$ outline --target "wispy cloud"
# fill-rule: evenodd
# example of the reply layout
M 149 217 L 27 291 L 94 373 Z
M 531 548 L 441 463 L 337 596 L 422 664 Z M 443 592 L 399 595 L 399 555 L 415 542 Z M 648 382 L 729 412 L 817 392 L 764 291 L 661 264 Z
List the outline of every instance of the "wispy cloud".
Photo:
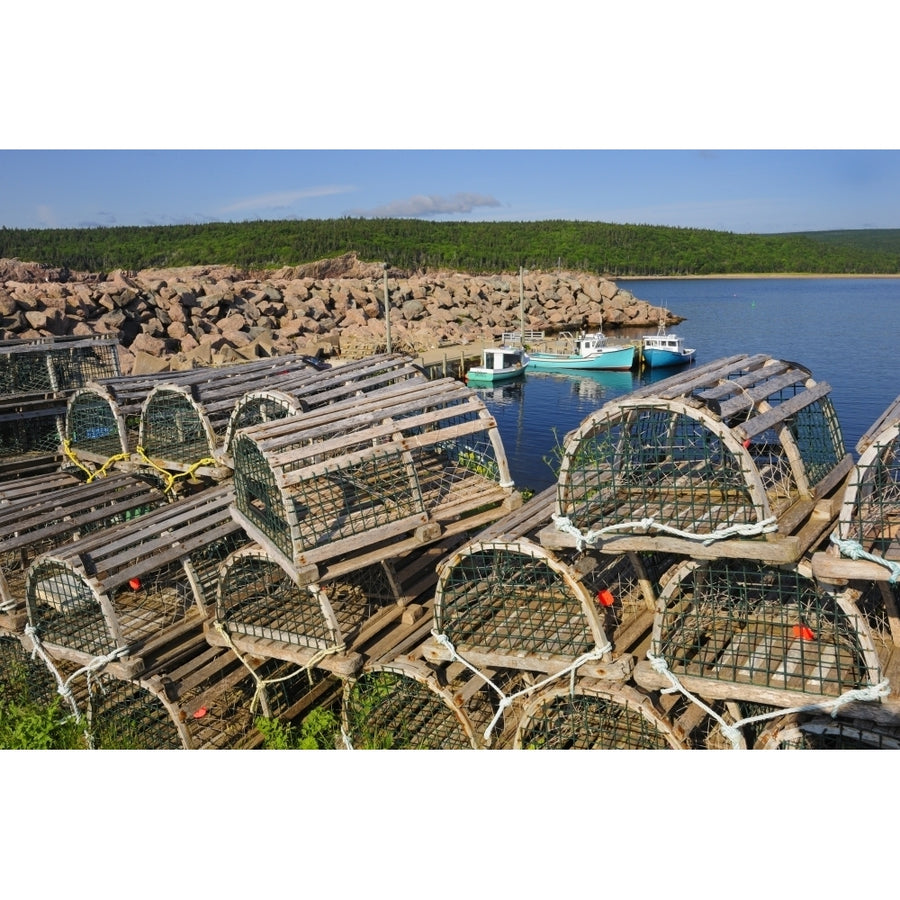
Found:
M 266 194 L 250 197 L 237 201 L 222 208 L 221 212 L 232 212 L 253 209 L 282 209 L 290 206 L 298 201 L 311 198 L 347 193 L 355 189 L 350 186 L 330 185 L 301 190 L 273 192 Z
M 349 215 L 380 218 L 403 217 L 426 217 L 444 214 L 468 213 L 479 207 L 501 207 L 500 202 L 491 196 L 462 192 L 446 197 L 435 195 L 415 195 L 407 199 L 395 201 L 369 210 L 352 210 Z
M 43 227 L 56 227 L 57 222 L 57 218 L 53 209 L 49 204 L 38 204 L 35 212 L 39 223 Z

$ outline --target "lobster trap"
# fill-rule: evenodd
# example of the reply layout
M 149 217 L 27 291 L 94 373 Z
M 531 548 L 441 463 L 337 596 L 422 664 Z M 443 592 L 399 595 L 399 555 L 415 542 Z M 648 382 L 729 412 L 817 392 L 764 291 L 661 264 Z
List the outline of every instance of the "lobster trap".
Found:
M 21 705 L 26 703 L 47 707 L 57 696 L 57 682 L 42 661 L 33 659 L 24 644 L 20 636 L 0 631 L 0 711 L 6 703 Z
M 116 340 L 96 338 L 55 338 L 0 342 L 0 477 L 17 476 L 51 471 L 59 466 L 66 408 L 66 398 L 90 378 L 118 374 L 119 366 Z
M 881 664 L 869 625 L 851 596 L 826 592 L 796 567 L 774 567 L 756 561 L 725 559 L 713 561 L 687 560 L 670 572 L 661 591 L 647 659 L 635 666 L 635 680 L 646 689 L 668 689 L 680 685 L 690 693 L 713 699 L 735 700 L 784 708 L 814 704 L 828 708 L 863 691 L 876 689 L 882 682 Z M 879 705 L 864 702 L 867 708 Z
M 859 459 L 845 487 L 836 529 L 832 535 L 832 545 L 812 558 L 815 575 L 829 581 L 858 578 L 895 582 L 900 578 L 900 396 L 882 414 L 857 444 Z
M 604 552 L 655 550 L 700 558 L 752 558 L 777 564 L 797 562 L 836 517 L 840 488 L 852 466 L 829 395 L 829 385 L 815 382 L 804 367 L 762 355 L 742 355 L 719 360 L 655 383 L 602 406 L 566 438 L 558 480 L 557 507 L 553 524 L 541 532 L 541 542 L 549 548 L 592 546 Z
M 208 646 L 197 624 L 157 649 L 140 675 L 129 679 L 108 669 L 95 672 L 67 661 L 45 659 L 46 667 L 65 686 L 72 712 L 83 725 L 91 749 L 253 749 L 261 744 L 264 737 L 254 724 L 259 717 L 288 721 L 306 713 L 312 706 L 337 693 L 338 683 L 321 673 L 310 674 L 282 662 L 249 658 L 239 659 L 229 651 Z
M 566 684 L 553 686 L 535 695 L 525 708 L 514 738 L 514 749 L 580 750 L 591 749 L 625 749 L 630 750 L 689 749 L 690 745 L 682 730 L 672 725 L 650 696 L 628 685 L 610 686 L 587 679 L 581 679 L 573 686 Z
M 426 375 L 405 356 L 380 354 L 362 360 L 349 362 L 321 372 L 298 371 L 288 372 L 278 380 L 277 386 L 247 391 L 235 404 L 229 420 L 224 439 L 225 454 L 230 460 L 234 437 L 241 429 L 303 413 L 313 409 L 408 381 L 426 381 Z
M 212 614 L 218 569 L 226 556 L 248 541 L 229 513 L 233 495 L 228 484 L 162 506 L 130 521 L 100 530 L 36 558 L 26 573 L 25 588 L 28 630 L 51 657 L 69 660 L 80 665 L 105 665 L 118 677 L 132 677 L 144 670 L 144 659 L 171 636 Z
M 656 554 L 627 553 L 613 556 L 565 551 L 553 555 L 534 541 L 533 535 L 549 520 L 556 491 L 550 488 L 483 530 L 474 539 L 441 562 L 435 596 L 435 638 L 427 642 L 425 651 L 430 663 L 452 660 L 457 654 L 476 667 L 512 668 L 552 674 L 566 671 L 577 661 L 581 672 L 590 672 L 597 678 L 625 680 L 631 663 L 626 651 L 651 627 L 656 600 L 656 584 L 671 561 Z
M 231 554 L 221 568 L 217 591 L 215 617 L 207 626 L 209 644 L 233 647 L 236 652 L 288 660 L 305 667 L 316 667 L 344 676 L 356 674 L 365 663 L 398 653 L 421 641 L 432 625 L 433 603 L 429 594 L 436 580 L 435 569 L 438 555 L 447 551 L 448 544 L 433 545 L 418 552 L 376 562 L 320 583 L 300 584 L 259 546 L 252 544 Z
M 194 370 L 155 386 L 146 397 L 141 409 L 137 455 L 143 463 L 161 471 L 203 476 L 218 482 L 231 475 L 231 469 L 224 457 L 225 436 L 237 401 L 249 392 L 278 387 L 285 378 L 300 371 L 314 378 L 320 373 L 312 358 L 305 356 L 289 356 Z
M 114 473 L 93 483 L 82 483 L 63 472 L 54 477 L 42 477 L 22 482 L 18 491 L 0 493 L 0 534 L 5 535 L 0 550 L 0 626 L 16 632 L 21 631 L 26 622 L 25 587 L 27 569 L 35 559 L 59 546 L 79 539 L 99 530 L 137 518 L 145 513 L 166 505 L 166 499 L 160 492 L 135 475 Z M 32 490 L 22 490 L 29 483 Z
M 900 724 L 884 725 L 861 719 L 793 713 L 770 724 L 759 736 L 753 749 L 774 750 L 808 749 L 823 750 L 900 750 Z
M 457 669 L 448 680 L 432 672 L 418 660 L 413 659 L 368 666 L 360 675 L 345 682 L 342 706 L 342 723 L 348 744 L 355 749 L 485 749 L 488 745 L 483 732 L 496 716 L 495 703 L 483 680 L 463 669 Z
M 63 469 L 77 471 L 89 477 L 113 468 L 130 470 L 135 468 L 140 437 L 141 408 L 148 394 L 158 385 L 180 377 L 179 373 L 160 373 L 154 376 L 124 376 L 92 382 L 75 391 L 68 401 L 66 409 L 63 451 Z
M 514 490 L 497 424 L 474 392 L 452 379 L 422 382 L 408 381 L 296 416 L 242 430 L 233 443 L 235 498 L 233 513 L 247 533 L 302 584 L 321 580 L 334 565 L 363 567 L 378 559 L 400 555 L 452 535 L 479 529 L 521 503 L 521 495 Z
M 118 341 L 112 338 L 90 337 L 56 337 L 27 340 L 0 340 L 0 400 L 32 395 L 65 394 L 95 379 L 120 375 Z

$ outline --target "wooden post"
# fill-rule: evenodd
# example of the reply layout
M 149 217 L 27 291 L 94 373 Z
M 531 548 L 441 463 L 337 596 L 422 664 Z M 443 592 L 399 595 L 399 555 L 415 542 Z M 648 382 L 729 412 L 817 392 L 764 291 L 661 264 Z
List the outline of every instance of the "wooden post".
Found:
M 390 303 L 388 283 L 388 265 L 385 261 L 382 265 L 384 272 L 384 296 L 385 310 L 386 332 L 386 351 L 389 355 L 392 351 L 390 321 Z

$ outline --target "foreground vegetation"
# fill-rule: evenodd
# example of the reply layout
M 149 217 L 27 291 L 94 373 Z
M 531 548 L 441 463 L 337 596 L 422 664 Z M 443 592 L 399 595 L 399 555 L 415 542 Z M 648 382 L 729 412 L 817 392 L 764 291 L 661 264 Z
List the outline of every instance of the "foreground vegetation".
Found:
M 387 261 L 391 266 L 412 270 L 447 268 L 475 273 L 513 271 L 520 267 L 549 270 L 559 267 L 619 276 L 797 273 L 816 274 L 900 274 L 900 230 L 868 230 L 759 235 L 699 229 L 577 221 L 501 222 L 434 222 L 412 219 L 373 219 L 345 218 L 326 220 L 283 220 L 164 226 L 63 229 L 0 229 L 0 256 L 87 272 L 219 264 L 257 270 L 297 265 L 354 251 L 365 261 Z

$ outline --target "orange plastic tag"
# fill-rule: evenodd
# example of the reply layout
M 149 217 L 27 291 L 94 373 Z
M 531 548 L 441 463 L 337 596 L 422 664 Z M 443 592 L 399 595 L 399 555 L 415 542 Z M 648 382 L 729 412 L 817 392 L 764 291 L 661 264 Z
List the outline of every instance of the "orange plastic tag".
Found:
M 597 592 L 596 599 L 603 606 L 608 607 L 613 605 L 615 601 L 613 594 L 609 590 L 604 588 Z
M 792 627 L 792 636 L 805 641 L 811 641 L 815 639 L 814 633 L 811 629 L 804 625 L 797 624 Z

